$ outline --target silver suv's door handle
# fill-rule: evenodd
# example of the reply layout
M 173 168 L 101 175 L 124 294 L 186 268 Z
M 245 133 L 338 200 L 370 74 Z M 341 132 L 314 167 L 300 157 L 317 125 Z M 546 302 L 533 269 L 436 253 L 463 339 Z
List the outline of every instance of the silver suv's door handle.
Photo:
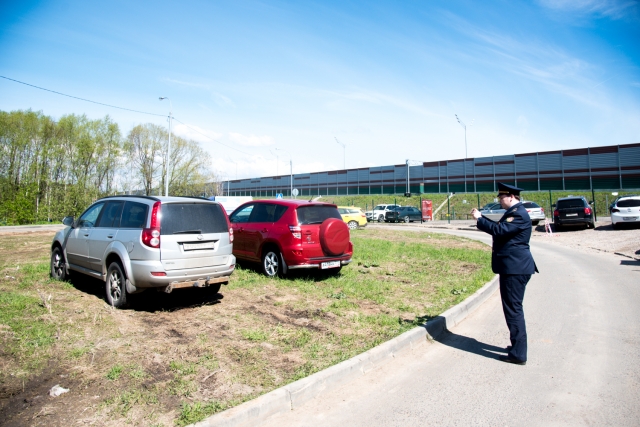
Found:
M 88 234 L 84 234 L 85 237 L 88 237 L 90 235 Z
M 112 238 L 115 236 L 113 235 L 108 235 L 107 238 Z

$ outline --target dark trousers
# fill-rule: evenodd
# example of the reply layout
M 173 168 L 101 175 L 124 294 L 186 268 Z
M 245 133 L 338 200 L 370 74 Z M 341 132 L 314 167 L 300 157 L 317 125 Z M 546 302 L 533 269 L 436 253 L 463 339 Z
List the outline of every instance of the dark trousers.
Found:
M 500 291 L 504 315 L 510 334 L 511 345 L 512 347 L 509 353 L 509 357 L 522 361 L 527 361 L 527 338 L 523 307 L 523 302 L 526 286 L 532 275 L 518 275 L 500 274 Z

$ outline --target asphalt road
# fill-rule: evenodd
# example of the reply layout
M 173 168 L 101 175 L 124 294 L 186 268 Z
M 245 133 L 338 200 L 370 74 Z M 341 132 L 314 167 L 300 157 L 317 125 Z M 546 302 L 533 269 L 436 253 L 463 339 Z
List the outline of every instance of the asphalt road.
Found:
M 534 275 L 528 285 L 524 301 L 529 343 L 529 360 L 526 366 L 510 365 L 497 359 L 509 341 L 498 292 L 464 321 L 436 341 L 406 354 L 332 393 L 313 400 L 293 411 L 273 417 L 262 425 L 268 427 L 309 426 L 345 426 L 354 427 L 395 426 L 640 426 L 640 262 L 609 254 L 580 253 L 542 242 L 532 242 L 532 252 L 541 273 Z M 459 231 L 452 234 L 489 238 L 484 233 Z

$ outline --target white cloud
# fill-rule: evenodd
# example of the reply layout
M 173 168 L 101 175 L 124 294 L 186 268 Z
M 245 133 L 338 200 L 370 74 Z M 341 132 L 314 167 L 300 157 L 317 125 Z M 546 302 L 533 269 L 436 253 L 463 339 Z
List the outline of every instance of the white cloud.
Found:
M 189 127 L 183 124 L 174 122 L 172 133 L 186 139 L 194 140 L 201 143 L 207 143 L 220 138 L 224 135 L 223 134 L 193 125 L 189 125 Z
M 235 103 L 228 97 L 218 92 L 212 90 L 211 85 L 207 84 L 199 83 L 188 82 L 167 78 L 163 78 L 160 80 L 167 82 L 183 86 L 195 88 L 202 89 L 210 94 L 213 101 L 218 105 L 222 107 L 226 106 L 235 107 Z
M 229 132 L 229 139 L 234 142 L 240 145 L 250 147 L 261 147 L 273 145 L 274 141 L 272 137 L 268 136 L 245 135 L 239 133 Z
M 574 13 L 593 14 L 607 17 L 615 20 L 627 17 L 633 10 L 638 8 L 638 2 L 633 0 L 539 0 L 539 3 L 543 6 L 550 9 Z

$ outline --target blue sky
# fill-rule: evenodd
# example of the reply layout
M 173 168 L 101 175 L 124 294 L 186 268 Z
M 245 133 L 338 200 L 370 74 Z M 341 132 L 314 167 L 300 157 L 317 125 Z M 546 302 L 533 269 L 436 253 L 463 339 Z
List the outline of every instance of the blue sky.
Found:
M 174 133 L 199 141 L 213 156 L 212 168 L 223 178 L 243 178 L 288 173 L 290 156 L 294 173 L 361 167 L 404 163 L 406 159 L 425 161 L 456 159 L 465 157 L 465 131 L 456 120 L 455 113 L 467 124 L 467 156 L 474 157 L 640 142 L 640 3 L 628 0 L 448 1 L 175 1 L 135 2 L 115 1 L 0 1 L 0 75 L 81 98 L 160 115 L 146 115 L 89 103 L 0 79 L 0 110 L 33 109 L 56 118 L 73 112 L 97 119 L 108 115 L 118 122 L 125 136 L 134 125 L 149 122 L 166 126 L 170 103 L 158 100 L 159 95 L 170 97 L 174 117 L 189 127 L 174 122 Z

